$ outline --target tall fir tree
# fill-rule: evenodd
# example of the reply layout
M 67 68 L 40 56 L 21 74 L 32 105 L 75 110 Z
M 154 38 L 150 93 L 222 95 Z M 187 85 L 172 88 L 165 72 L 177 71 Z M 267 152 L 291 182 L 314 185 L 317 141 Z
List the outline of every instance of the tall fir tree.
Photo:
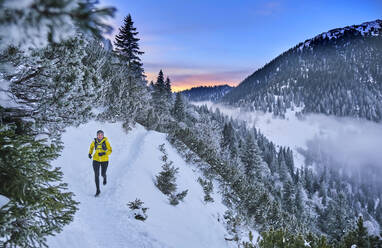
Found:
M 178 92 L 176 95 L 176 97 L 174 105 L 172 112 L 172 113 L 176 120 L 181 121 L 183 121 L 185 117 L 185 113 L 184 104 L 182 97 L 182 94 Z
M 168 100 L 171 102 L 172 102 L 172 95 L 171 86 L 171 82 L 169 77 L 167 77 L 165 83 L 165 88 Z
M 124 22 L 123 26 L 119 30 L 119 34 L 115 36 L 115 41 L 114 43 L 116 52 L 123 57 L 131 71 L 133 71 L 143 76 L 143 65 L 139 56 L 145 52 L 140 51 L 138 42 L 140 39 L 136 37 L 139 32 L 137 32 L 135 27 L 133 26 L 134 22 L 133 22 L 130 14 L 124 18 Z
M 134 24 L 130 14 L 124 18 L 124 24 L 119 29 L 119 33 L 115 38 L 115 52 L 118 56 L 117 59 L 115 55 L 111 60 L 113 62 L 109 66 L 112 72 L 112 77 L 108 80 L 109 84 L 106 96 L 104 100 L 108 110 L 102 116 L 103 119 L 120 120 L 125 121 L 124 126 L 128 129 L 130 128 L 130 124 L 134 124 L 138 119 L 141 121 L 147 117 L 147 114 L 142 114 L 148 111 L 148 106 L 149 96 L 142 63 L 140 57 L 143 53 L 139 48 L 138 42 L 140 39 L 136 37 L 138 33 L 133 25 Z
M 152 103 L 154 111 L 156 111 L 151 114 L 155 115 L 155 119 L 157 119 L 157 129 L 160 130 L 164 131 L 165 126 L 169 123 L 171 118 L 172 102 L 170 102 L 168 96 L 168 92 L 166 88 L 166 83 L 164 78 L 165 78 L 162 70 L 160 70 L 158 74 L 157 80 L 154 85 L 152 93 L 151 91 L 152 97 Z
M 244 165 L 244 172 L 248 180 L 251 182 L 256 179 L 258 181 L 262 180 L 261 179 L 261 170 L 260 166 L 262 161 L 259 149 L 257 145 L 254 141 L 252 135 L 247 135 L 244 145 L 243 155 L 242 153 L 241 159 Z

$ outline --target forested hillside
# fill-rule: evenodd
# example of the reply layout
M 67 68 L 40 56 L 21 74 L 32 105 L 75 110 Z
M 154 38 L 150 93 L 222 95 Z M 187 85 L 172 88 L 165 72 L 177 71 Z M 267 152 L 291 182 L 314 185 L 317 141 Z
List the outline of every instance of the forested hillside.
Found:
M 272 112 L 276 115 L 283 116 L 287 108 L 302 107 L 302 113 L 321 113 L 329 115 L 358 117 L 379 122 L 382 118 L 382 20 L 377 20 L 370 22 L 331 30 L 299 44 L 280 55 L 245 79 L 240 85 L 224 96 L 221 102 L 238 106 L 243 106 L 253 109 Z
M 181 94 L 190 101 L 217 101 L 219 100 L 233 88 L 234 87 L 232 87 L 228 85 L 221 85 L 219 86 L 204 86 L 194 87 L 188 90 L 181 91 Z
M 198 107 L 188 104 L 178 92 L 175 97 L 171 91 L 171 81 L 161 70 L 155 82 L 149 85 L 145 79 L 137 30 L 130 15 L 126 16 L 114 44 L 114 50 L 110 50 L 105 44 L 101 34 L 109 29 L 101 17 L 113 15 L 114 8 L 98 9 L 92 1 L 51 1 L 35 0 L 33 5 L 15 7 L 10 0 L 2 3 L 1 10 L 1 24 L 18 30 L 15 39 L 6 38 L 1 34 L 2 41 L 0 55 L 1 68 L 0 137 L 0 245 L 6 247 L 40 247 L 46 245 L 46 236 L 59 234 L 65 226 L 72 222 L 79 205 L 63 180 L 62 169 L 52 166 L 52 161 L 60 157 L 63 149 L 62 133 L 70 126 L 77 127 L 92 120 L 112 123 L 117 121 L 122 123 L 123 131 L 128 133 L 139 125 L 146 129 L 163 133 L 185 161 L 195 166 L 202 173 L 198 182 L 202 186 L 206 204 L 212 201 L 211 192 L 219 194 L 226 209 L 223 218 L 229 236 L 224 239 L 242 247 L 264 247 L 280 242 L 299 247 L 349 247 L 354 244 L 366 243 L 376 247 L 381 246 L 381 240 L 377 233 L 367 233 L 364 222 L 378 230 L 382 222 L 381 188 L 373 177 L 354 177 L 337 168 L 315 167 L 309 162 L 302 168 L 295 168 L 292 149 L 274 144 L 255 128 L 248 128 L 246 124 L 226 117 L 219 110 L 213 111 L 204 106 Z M 177 205 L 188 194 L 186 190 L 176 192 L 162 187 L 159 175 L 155 182 L 160 191 L 168 197 L 171 204 Z M 176 174 L 168 159 L 166 151 L 161 147 L 164 174 Z M 254 229 L 262 233 L 263 240 L 253 240 L 253 235 L 240 231 Z M 279 71 L 295 68 L 292 64 L 286 63 Z M 314 56 L 308 48 L 302 48 L 302 54 Z M 366 36 L 358 38 L 360 43 L 369 41 Z M 62 22 L 72 24 L 67 29 L 61 26 Z M 41 25 L 30 24 L 30 18 Z M 379 47 L 379 43 L 374 40 L 374 47 Z M 45 11 L 41 11 L 37 6 L 44 7 Z

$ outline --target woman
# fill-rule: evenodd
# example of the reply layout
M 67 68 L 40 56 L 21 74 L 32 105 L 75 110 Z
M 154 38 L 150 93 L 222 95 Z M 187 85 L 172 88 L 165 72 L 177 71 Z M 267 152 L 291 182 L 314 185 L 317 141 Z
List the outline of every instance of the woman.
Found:
M 105 136 L 104 138 L 104 133 L 102 130 L 98 130 L 97 133 L 97 139 L 96 137 L 92 143 L 91 143 L 88 156 L 90 160 L 92 157 L 93 151 L 95 151 L 93 158 L 93 167 L 95 175 L 95 182 L 97 190 L 95 196 L 97 196 L 100 194 L 99 179 L 99 171 L 101 166 L 101 174 L 103 178 L 103 184 L 106 185 L 107 181 L 106 177 L 106 173 L 108 165 L 108 156 L 112 153 L 112 149 L 108 140 Z

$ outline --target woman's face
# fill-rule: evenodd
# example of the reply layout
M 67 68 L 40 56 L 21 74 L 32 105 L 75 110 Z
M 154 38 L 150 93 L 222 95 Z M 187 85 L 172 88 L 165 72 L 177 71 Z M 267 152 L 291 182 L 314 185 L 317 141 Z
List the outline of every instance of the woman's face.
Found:
M 99 140 L 103 139 L 104 135 L 103 133 L 99 133 L 98 132 L 97 137 Z

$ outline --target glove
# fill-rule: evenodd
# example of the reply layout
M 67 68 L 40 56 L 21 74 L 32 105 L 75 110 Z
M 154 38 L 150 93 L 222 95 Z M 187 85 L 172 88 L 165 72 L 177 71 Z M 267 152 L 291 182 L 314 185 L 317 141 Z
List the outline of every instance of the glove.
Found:
M 92 157 L 92 156 L 89 152 L 88 156 L 90 160 Z
M 103 156 L 107 153 L 103 152 L 98 153 L 99 156 Z

